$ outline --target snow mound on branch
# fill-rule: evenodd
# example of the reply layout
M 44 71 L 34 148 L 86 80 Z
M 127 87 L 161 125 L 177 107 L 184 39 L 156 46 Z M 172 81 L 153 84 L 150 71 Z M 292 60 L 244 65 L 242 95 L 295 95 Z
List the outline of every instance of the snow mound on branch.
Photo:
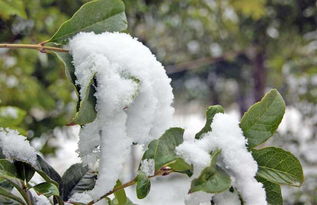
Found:
M 262 184 L 256 181 L 255 177 L 258 167 L 250 152 L 248 152 L 246 145 L 247 141 L 243 134 L 238 121 L 233 117 L 226 114 L 219 113 L 214 116 L 212 126 L 211 124 L 212 131 L 205 134 L 201 140 L 186 141 L 176 148 L 178 154 L 185 159 L 186 162 L 194 164 L 194 173 L 193 178 L 198 177 L 203 169 L 210 164 L 210 157 L 209 153 L 217 149 L 221 149 L 221 164 L 234 179 L 234 185 L 241 194 L 244 200 L 247 205 L 267 205 L 265 191 Z
M 17 131 L 9 129 L 6 129 L 0 128 L 0 147 L 2 151 L 2 153 L 7 159 L 11 160 L 15 160 L 22 161 L 28 163 L 34 167 L 37 167 L 36 163 L 37 157 L 36 152 L 34 148 L 30 146 L 30 144 L 24 136 L 20 135 Z
M 163 66 L 156 59 L 149 49 L 130 35 L 122 33 L 110 33 L 106 32 L 101 34 L 87 33 L 80 33 L 70 40 L 69 45 L 70 51 L 73 56 L 73 63 L 75 67 L 75 74 L 77 78 L 77 84 L 81 87 L 80 94 L 81 100 L 85 95 L 86 90 L 93 77 L 97 81 L 96 91 L 95 95 L 97 100 L 96 108 L 97 112 L 96 120 L 91 123 L 87 124 L 81 129 L 79 147 L 78 151 L 83 162 L 93 168 L 99 160 L 99 175 L 94 189 L 91 193 L 94 199 L 99 197 L 112 189 L 122 170 L 123 164 L 129 153 L 132 142 L 142 144 L 146 144 L 155 138 L 159 137 L 171 124 L 174 110 L 171 106 L 173 99 L 172 89 L 170 85 L 170 80 L 167 76 Z

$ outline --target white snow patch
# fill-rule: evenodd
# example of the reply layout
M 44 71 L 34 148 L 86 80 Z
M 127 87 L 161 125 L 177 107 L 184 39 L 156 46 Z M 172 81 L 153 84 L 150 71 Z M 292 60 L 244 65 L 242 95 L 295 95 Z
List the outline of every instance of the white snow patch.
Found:
M 238 195 L 237 192 L 234 192 L 227 191 L 217 194 L 213 197 L 213 201 L 214 201 L 216 205 L 241 205 L 241 203 Z
M 0 128 L 0 146 L 5 157 L 10 160 L 17 160 L 22 161 L 28 163 L 34 167 L 37 167 L 36 163 L 37 157 L 36 152 L 34 148 L 30 146 L 30 144 L 24 136 L 20 135 L 17 131 L 9 129 L 6 129 Z
M 155 161 L 152 159 L 146 159 L 141 161 L 141 165 L 140 170 L 146 174 L 148 176 L 153 176 L 155 172 Z
M 95 76 L 97 83 L 95 95 L 97 99 L 97 117 L 95 121 L 84 126 L 80 132 L 80 139 L 78 152 L 83 162 L 93 168 L 99 161 L 99 175 L 95 187 L 91 193 L 94 199 L 111 190 L 122 171 L 124 162 L 130 152 L 132 142 L 136 142 L 140 144 L 146 144 L 155 138 L 159 137 L 171 124 L 174 110 L 171 106 L 173 99 L 172 89 L 170 85 L 170 80 L 167 76 L 165 70 L 148 48 L 134 38 L 127 34 L 121 33 L 110 33 L 106 32 L 101 34 L 87 33 L 80 33 L 70 40 L 69 45 L 70 51 L 73 56 L 77 84 L 81 86 L 80 97 L 83 98 L 90 81 Z
M 195 192 L 186 196 L 185 201 L 185 205 L 207 205 L 211 204 L 211 200 L 213 195 L 208 193 L 202 192 Z
M 258 167 L 256 162 L 246 147 L 247 142 L 239 126 L 239 122 L 236 118 L 226 114 L 219 113 L 214 116 L 212 126 L 211 124 L 212 131 L 204 134 L 202 140 L 195 140 L 192 142 L 185 142 L 176 148 L 178 155 L 185 158 L 186 162 L 191 162 L 194 166 L 194 177 L 198 176 L 203 168 L 204 164 L 209 164 L 210 158 L 205 157 L 211 152 L 217 149 L 221 149 L 221 159 L 224 165 L 224 167 L 230 175 L 234 177 L 234 185 L 242 195 L 242 197 L 247 205 L 267 205 L 265 191 L 262 184 L 256 181 L 255 177 Z

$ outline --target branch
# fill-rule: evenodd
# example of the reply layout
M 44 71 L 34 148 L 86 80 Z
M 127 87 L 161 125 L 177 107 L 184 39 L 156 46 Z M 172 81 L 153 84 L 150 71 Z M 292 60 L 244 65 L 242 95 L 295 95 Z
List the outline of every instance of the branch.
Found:
M 165 66 L 166 70 L 167 70 L 167 74 L 172 74 L 180 72 L 194 69 L 213 63 L 228 59 L 233 58 L 237 56 L 242 53 L 244 52 L 242 51 L 234 51 L 232 52 L 225 53 L 221 56 L 217 57 L 205 57 L 189 61 L 176 64 L 172 65 L 169 65 Z
M 135 184 L 136 182 L 136 178 L 134 178 L 134 179 L 113 189 L 113 190 L 100 197 L 100 198 L 95 201 L 91 201 L 86 205 L 92 205 L 97 202 L 106 197 L 122 189 L 126 188 Z M 156 171 L 154 175 L 148 177 L 148 178 L 152 178 L 158 176 L 164 176 L 168 175 L 174 171 L 169 167 L 163 167 Z
M 44 44 L 42 43 L 38 44 L 0 44 L 0 48 L 10 48 L 14 49 L 19 48 L 34 49 L 39 51 L 43 53 L 46 53 L 46 51 L 66 52 L 69 52 L 69 50 L 56 47 L 44 46 Z

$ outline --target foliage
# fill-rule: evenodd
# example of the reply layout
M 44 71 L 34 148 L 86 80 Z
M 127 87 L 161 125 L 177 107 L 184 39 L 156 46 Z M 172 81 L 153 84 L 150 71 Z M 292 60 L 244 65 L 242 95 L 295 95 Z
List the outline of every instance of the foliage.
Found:
M 300 186 L 303 182 L 303 173 L 301 165 L 297 158 L 290 153 L 280 148 L 268 147 L 257 150 L 257 146 L 262 144 L 274 134 L 283 117 L 285 109 L 285 102 L 277 90 L 272 90 L 262 98 L 262 100 L 251 107 L 244 115 L 241 120 L 240 126 L 248 142 L 248 146 L 259 166 L 257 180 L 263 183 L 267 194 L 267 200 L 272 204 L 282 204 L 280 185 Z M 30 189 L 49 198 L 54 198 L 53 203 L 64 204 L 63 200 L 68 200 L 72 194 L 89 190 L 95 185 L 95 174 L 80 164 L 72 165 L 62 177 L 38 154 L 36 167 L 16 160 L 11 162 L 5 159 L 0 159 L 0 189 L 1 201 L 8 200 L 13 203 L 28 204 L 34 203 Z M 71 19 L 65 22 L 47 42 L 53 42 L 64 45 L 70 37 L 81 31 L 92 31 L 99 33 L 106 31 L 122 31 L 126 29 L 127 25 L 124 12 L 124 4 L 118 0 L 95 0 L 84 5 L 75 13 Z M 184 129 L 179 128 L 169 128 L 161 137 L 150 142 L 141 160 L 153 159 L 155 163 L 155 176 L 165 175 L 176 172 L 191 176 L 193 167 L 175 153 L 175 148 L 183 142 Z M 217 165 L 219 155 L 222 150 L 216 150 L 210 154 L 211 161 L 210 166 L 205 168 L 196 179 L 193 179 L 189 192 L 203 191 L 209 193 L 219 193 L 227 190 L 232 186 L 229 174 Z M 96 117 L 94 91 L 95 82 L 92 78 L 84 98 L 79 100 L 75 117 L 73 122 L 81 125 L 91 122 Z M 0 114 L 0 127 L 15 128 L 20 125 L 32 106 L 25 104 L 25 111 L 11 107 L 2 107 L 3 110 L 14 109 L 18 115 L 7 124 L 9 116 Z M 130 184 L 136 183 L 136 193 L 138 198 L 144 198 L 150 192 L 150 177 L 140 171 L 138 175 Z M 210 106 L 206 113 L 206 124 L 202 130 L 195 135 L 197 139 L 202 138 L 204 133 L 212 131 L 211 126 L 214 115 L 225 110 L 220 106 Z M 114 190 L 114 199 L 110 200 L 110 204 L 133 204 L 127 197 L 124 191 L 124 185 L 118 180 Z M 57 54 L 64 63 L 67 75 L 78 93 L 78 87 L 71 62 L 71 55 Z M 42 108 L 51 111 L 56 108 L 55 101 L 47 92 L 40 101 L 34 100 Z M 32 88 L 37 87 L 36 92 L 43 93 L 43 85 L 35 81 L 30 75 L 26 75 L 25 80 L 34 84 Z M 44 182 L 33 186 L 28 183 L 36 172 L 43 178 Z M 232 4 L 239 10 L 255 19 L 259 18 L 264 14 L 254 15 L 249 14 L 252 9 L 244 9 L 238 4 Z M 54 79 L 47 79 L 49 87 L 58 81 L 56 76 L 40 73 L 40 74 Z M 12 195 L 11 191 L 13 187 L 19 192 L 21 196 Z M 23 16 L 23 12 L 11 11 L 8 16 L 15 14 Z M 259 5 L 251 4 L 252 8 L 261 9 L 263 2 Z M 190 17 L 201 18 L 196 12 L 192 12 Z M 64 102 L 70 102 L 69 96 L 65 95 Z M 60 122 L 53 124 L 67 124 L 63 118 Z M 52 90 L 59 86 L 63 87 L 65 83 L 59 83 Z M 60 111 L 60 115 L 66 115 L 65 111 Z M 36 94 L 33 99 L 39 98 Z M 103 198 L 107 198 L 107 192 Z M 9 97 L 6 103 L 10 102 Z M 92 11 L 96 15 L 91 15 Z M 176 6 L 172 3 L 171 7 Z

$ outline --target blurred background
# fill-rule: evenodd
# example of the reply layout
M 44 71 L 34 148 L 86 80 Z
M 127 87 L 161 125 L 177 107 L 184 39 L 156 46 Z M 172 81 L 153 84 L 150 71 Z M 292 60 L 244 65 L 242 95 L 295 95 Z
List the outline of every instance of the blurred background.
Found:
M 299 157 L 303 165 L 306 179 L 303 187 L 283 190 L 285 204 L 301 204 L 310 205 L 317 204 L 317 45 L 317 0 L 178 0 L 168 1 L 146 0 L 125 0 L 127 17 L 129 22 L 128 32 L 147 45 L 162 63 L 172 81 L 175 97 L 176 123 L 188 129 L 187 135 L 199 130 L 204 123 L 204 112 L 209 105 L 220 104 L 224 106 L 226 111 L 240 117 L 252 104 L 261 99 L 265 92 L 271 88 L 277 88 L 285 99 L 287 106 L 286 113 L 278 132 L 269 143 L 288 149 Z M 52 160 L 63 171 L 76 160 L 76 130 L 63 126 L 69 123 L 75 112 L 77 98 L 71 83 L 67 81 L 62 63 L 53 55 L 42 54 L 37 51 L 21 49 L 17 50 L 0 49 L 0 125 L 7 127 L 19 127 L 20 132 L 26 134 L 38 150 Z M 86 0 L 0 0 L 0 43 L 31 43 L 35 44 L 48 39 L 58 29 L 59 25 L 70 17 Z M 63 158 L 63 165 L 58 165 Z M 65 166 L 65 158 L 69 159 Z M 12 124 L 5 124 L 9 120 Z

